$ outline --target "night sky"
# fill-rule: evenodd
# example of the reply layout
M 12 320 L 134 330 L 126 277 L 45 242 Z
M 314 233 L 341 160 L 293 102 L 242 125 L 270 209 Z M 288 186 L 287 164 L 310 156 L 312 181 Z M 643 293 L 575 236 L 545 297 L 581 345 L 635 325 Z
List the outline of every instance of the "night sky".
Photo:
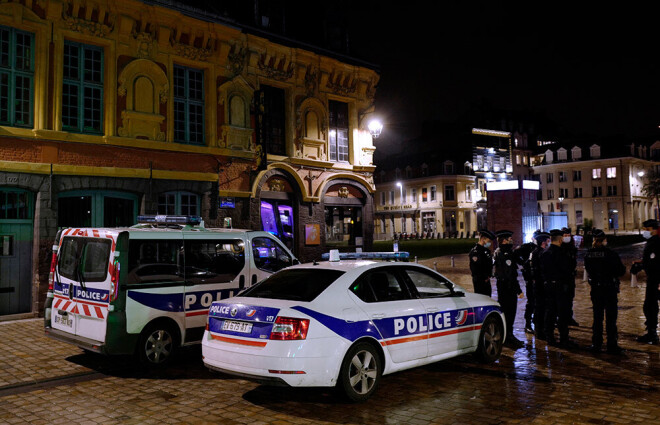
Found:
M 528 9 L 508 9 L 492 2 L 486 7 L 470 2 L 461 2 L 460 6 L 450 2 L 400 2 L 394 7 L 378 1 L 353 2 L 351 54 L 380 65 L 381 78 L 376 97 L 376 109 L 383 117 L 386 128 L 376 144 L 383 153 L 419 135 L 423 121 L 433 120 L 447 122 L 459 120 L 475 108 L 536 121 L 536 132 L 545 137 L 568 141 L 600 140 L 602 144 L 660 141 L 660 15 L 650 10 L 606 10 L 563 8 L 558 4 L 529 2 Z M 439 10 L 430 10 L 429 5 L 435 5 Z

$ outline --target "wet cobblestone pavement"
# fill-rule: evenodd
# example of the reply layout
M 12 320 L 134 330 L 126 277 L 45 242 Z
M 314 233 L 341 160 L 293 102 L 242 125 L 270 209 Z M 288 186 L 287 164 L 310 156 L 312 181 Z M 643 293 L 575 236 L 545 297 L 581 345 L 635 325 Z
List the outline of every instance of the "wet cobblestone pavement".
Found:
M 516 351 L 506 348 L 497 364 L 485 366 L 466 356 L 383 377 L 380 388 L 367 403 L 347 404 L 330 390 L 270 387 L 210 372 L 203 366 L 199 348 L 188 349 L 174 366 L 166 372 L 151 372 L 135 367 L 130 358 L 111 358 L 84 353 L 81 349 L 48 339 L 43 335 L 43 319 L 38 319 L 0 323 L 0 423 L 5 424 L 213 424 L 304 424 L 311 423 L 428 424 L 495 424 L 499 423 L 580 424 L 660 424 L 660 347 L 640 344 L 633 339 L 644 332 L 642 308 L 645 281 L 641 279 L 638 287 L 630 287 L 630 275 L 623 277 L 619 302 L 619 343 L 626 350 L 624 355 L 592 354 L 586 350 L 591 338 L 591 307 L 588 284 L 583 282 L 580 264 L 574 309 L 579 326 L 571 328 L 571 337 L 582 347 L 571 351 L 549 346 L 523 332 L 524 299 L 520 300 L 514 334 L 527 345 Z M 472 290 L 466 255 L 456 256 L 453 269 L 449 256 L 425 261 L 467 289 Z M 642 250 L 639 245 L 624 250 L 627 265 Z

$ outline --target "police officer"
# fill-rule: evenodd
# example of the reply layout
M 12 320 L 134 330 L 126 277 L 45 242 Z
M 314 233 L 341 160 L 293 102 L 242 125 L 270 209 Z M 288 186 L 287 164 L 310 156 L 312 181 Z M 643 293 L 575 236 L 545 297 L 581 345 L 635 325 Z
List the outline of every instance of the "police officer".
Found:
M 493 268 L 493 262 L 490 248 L 495 237 L 493 233 L 487 230 L 480 231 L 480 237 L 477 243 L 471 250 L 469 254 L 470 262 L 470 269 L 475 293 L 491 296 L 492 290 L 490 280 Z
M 606 317 L 607 352 L 613 354 L 620 354 L 622 350 L 617 343 L 618 338 L 616 325 L 618 308 L 619 278 L 624 274 L 626 270 L 618 254 L 607 247 L 607 241 L 605 233 L 599 229 L 593 229 L 592 234 L 594 239 L 593 246 L 585 255 L 584 262 L 589 278 L 589 284 L 591 288 L 591 298 L 593 306 L 593 333 L 591 350 L 597 352 L 601 351 L 603 340 L 603 325 L 604 313 Z
M 533 282 L 533 291 L 535 300 L 533 318 L 535 332 L 537 339 L 546 340 L 545 327 L 545 301 L 544 282 L 540 260 L 541 254 L 546 250 L 550 243 L 550 233 L 538 231 L 535 235 L 536 246 L 530 255 L 529 264 Z
M 563 233 L 562 242 L 561 246 L 569 256 L 572 260 L 572 264 L 573 276 L 576 277 L 577 259 L 577 248 L 575 245 L 574 240 L 572 236 L 570 228 L 565 227 L 561 229 Z M 579 326 L 579 323 L 574 319 L 573 310 L 573 301 L 575 297 L 575 285 L 573 285 L 571 294 L 570 295 L 571 300 L 570 303 L 570 315 L 569 326 Z
M 573 348 L 577 345 L 569 340 L 569 326 L 572 287 L 574 286 L 573 261 L 561 247 L 563 235 L 563 230 L 554 229 L 550 231 L 551 245 L 540 255 L 540 260 L 544 284 L 546 307 L 544 322 L 545 332 L 548 343 L 554 345 L 556 341 L 554 336 L 555 322 L 557 323 L 560 339 L 560 346 L 567 348 Z
M 540 231 L 533 232 L 532 241 L 525 243 L 515 250 L 516 259 L 522 267 L 522 275 L 525 282 L 526 291 L 525 289 L 526 303 L 524 316 L 525 320 L 525 333 L 534 334 L 532 323 L 534 312 L 535 301 L 534 286 L 534 281 L 531 266 L 531 253 L 537 248 L 535 237 Z
M 659 310 L 658 303 L 660 279 L 660 240 L 658 228 L 660 224 L 657 220 L 651 219 L 643 222 L 644 231 L 643 236 L 648 239 L 643 252 L 643 258 L 641 266 L 646 273 L 647 279 L 643 310 L 646 320 L 647 333 L 637 338 L 638 342 L 654 344 L 659 344 L 658 334 L 657 336 L 658 314 Z
M 502 307 L 502 311 L 506 320 L 507 332 L 505 344 L 510 347 L 516 349 L 522 347 L 524 344 L 513 335 L 513 326 L 515 319 L 517 307 L 517 298 L 522 298 L 523 294 L 518 279 L 518 262 L 513 249 L 512 238 L 513 232 L 508 230 L 502 230 L 497 232 L 498 247 L 495 252 L 494 256 L 495 270 L 495 275 L 497 279 L 498 301 Z

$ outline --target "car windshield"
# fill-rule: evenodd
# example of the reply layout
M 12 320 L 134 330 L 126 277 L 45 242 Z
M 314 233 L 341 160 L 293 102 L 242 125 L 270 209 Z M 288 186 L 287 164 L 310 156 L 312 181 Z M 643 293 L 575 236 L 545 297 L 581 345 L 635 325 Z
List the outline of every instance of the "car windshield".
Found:
M 343 271 L 323 269 L 293 269 L 283 270 L 270 276 L 265 280 L 241 293 L 239 296 L 310 302 L 320 294 L 331 284 L 344 273 Z

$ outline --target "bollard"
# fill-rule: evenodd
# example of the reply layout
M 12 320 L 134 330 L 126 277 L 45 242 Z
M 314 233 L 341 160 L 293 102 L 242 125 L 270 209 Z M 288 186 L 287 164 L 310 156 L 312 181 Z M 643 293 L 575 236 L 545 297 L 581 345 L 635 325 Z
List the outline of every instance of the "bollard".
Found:
M 636 274 L 631 273 L 631 287 L 637 287 L 637 281 Z
M 588 280 L 588 274 L 586 268 L 584 270 L 583 277 L 582 281 L 585 282 L 589 281 Z
M 455 260 L 453 256 L 451 256 L 451 267 L 454 268 L 455 266 Z
M 435 271 L 438 271 L 437 262 L 432 263 L 434 264 L 434 267 Z
M 417 263 L 418 263 L 418 258 L 416 255 L 414 258 L 414 262 Z

